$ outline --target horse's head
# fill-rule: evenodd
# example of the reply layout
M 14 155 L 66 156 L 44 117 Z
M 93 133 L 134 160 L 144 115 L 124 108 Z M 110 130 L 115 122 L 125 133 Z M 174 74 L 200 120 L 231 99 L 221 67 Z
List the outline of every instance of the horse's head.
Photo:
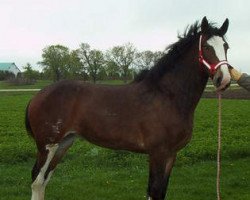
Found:
M 230 85 L 230 81 L 231 79 L 228 67 L 227 56 L 227 51 L 229 47 L 226 41 L 225 42 L 224 36 L 227 31 L 229 23 L 229 19 L 226 19 L 222 26 L 219 28 L 212 28 L 209 24 L 206 18 L 207 17 L 204 17 L 201 24 L 201 33 L 199 43 L 199 61 L 209 69 L 210 75 L 213 80 L 213 82 L 216 87 L 218 91 L 224 90 Z

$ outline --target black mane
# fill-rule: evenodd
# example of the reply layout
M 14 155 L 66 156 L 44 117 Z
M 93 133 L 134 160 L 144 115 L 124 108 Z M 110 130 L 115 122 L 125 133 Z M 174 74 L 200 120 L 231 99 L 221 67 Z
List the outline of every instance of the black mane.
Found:
M 134 78 L 134 82 L 139 82 L 146 79 L 152 84 L 154 84 L 160 80 L 164 74 L 165 74 L 174 70 L 176 60 L 188 50 L 188 49 L 193 42 L 197 40 L 200 35 L 201 25 L 197 20 L 193 25 L 189 26 L 187 26 L 183 34 L 182 35 L 178 35 L 178 41 L 170 45 L 166 48 L 166 52 L 167 52 L 163 57 L 159 59 L 155 66 L 150 69 L 140 71 L 138 75 Z M 206 32 L 206 37 L 209 38 L 214 35 L 219 35 L 219 30 L 215 25 L 214 23 L 209 23 L 209 28 L 207 34 Z

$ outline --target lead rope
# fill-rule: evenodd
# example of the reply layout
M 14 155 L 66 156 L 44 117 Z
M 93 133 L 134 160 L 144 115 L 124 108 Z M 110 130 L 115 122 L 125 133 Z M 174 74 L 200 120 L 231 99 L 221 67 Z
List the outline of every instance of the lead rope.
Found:
M 221 103 L 221 94 L 219 91 L 218 96 L 218 140 L 217 157 L 217 200 L 221 200 L 220 195 L 220 181 L 221 165 L 221 106 L 222 108 Z

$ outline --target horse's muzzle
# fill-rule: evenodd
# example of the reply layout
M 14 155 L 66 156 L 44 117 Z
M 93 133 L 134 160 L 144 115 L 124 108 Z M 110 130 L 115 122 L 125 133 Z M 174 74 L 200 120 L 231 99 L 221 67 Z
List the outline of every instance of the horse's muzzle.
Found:
M 227 66 L 225 71 L 225 67 L 224 70 L 220 69 L 218 69 L 213 78 L 213 83 L 217 90 L 218 91 L 223 91 L 227 89 L 230 85 L 231 81 L 231 77 L 228 71 L 228 70 Z

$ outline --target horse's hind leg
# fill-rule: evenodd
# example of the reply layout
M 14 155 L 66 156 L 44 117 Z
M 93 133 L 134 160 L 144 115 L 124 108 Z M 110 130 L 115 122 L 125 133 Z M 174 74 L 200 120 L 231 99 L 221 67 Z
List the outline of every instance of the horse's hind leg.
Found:
M 73 144 L 75 136 L 73 134 L 69 134 L 69 135 L 63 138 L 63 140 L 59 143 L 53 144 L 49 144 L 45 146 L 45 150 L 39 151 L 37 160 L 33 168 L 32 173 L 32 180 L 33 182 L 31 186 L 32 190 L 32 195 L 31 200 L 44 200 L 45 190 L 46 186 L 48 183 L 53 171 L 58 163 L 71 145 Z
M 45 178 L 46 171 L 47 171 L 51 161 L 53 158 L 58 148 L 58 144 L 48 144 L 50 145 L 46 145 L 46 150 L 43 150 L 38 153 L 38 157 L 36 163 L 33 168 L 32 172 L 32 176 L 33 182 L 31 186 L 32 190 L 32 200 L 43 200 L 44 198 L 45 188 L 46 184 L 45 186 L 46 176 Z

